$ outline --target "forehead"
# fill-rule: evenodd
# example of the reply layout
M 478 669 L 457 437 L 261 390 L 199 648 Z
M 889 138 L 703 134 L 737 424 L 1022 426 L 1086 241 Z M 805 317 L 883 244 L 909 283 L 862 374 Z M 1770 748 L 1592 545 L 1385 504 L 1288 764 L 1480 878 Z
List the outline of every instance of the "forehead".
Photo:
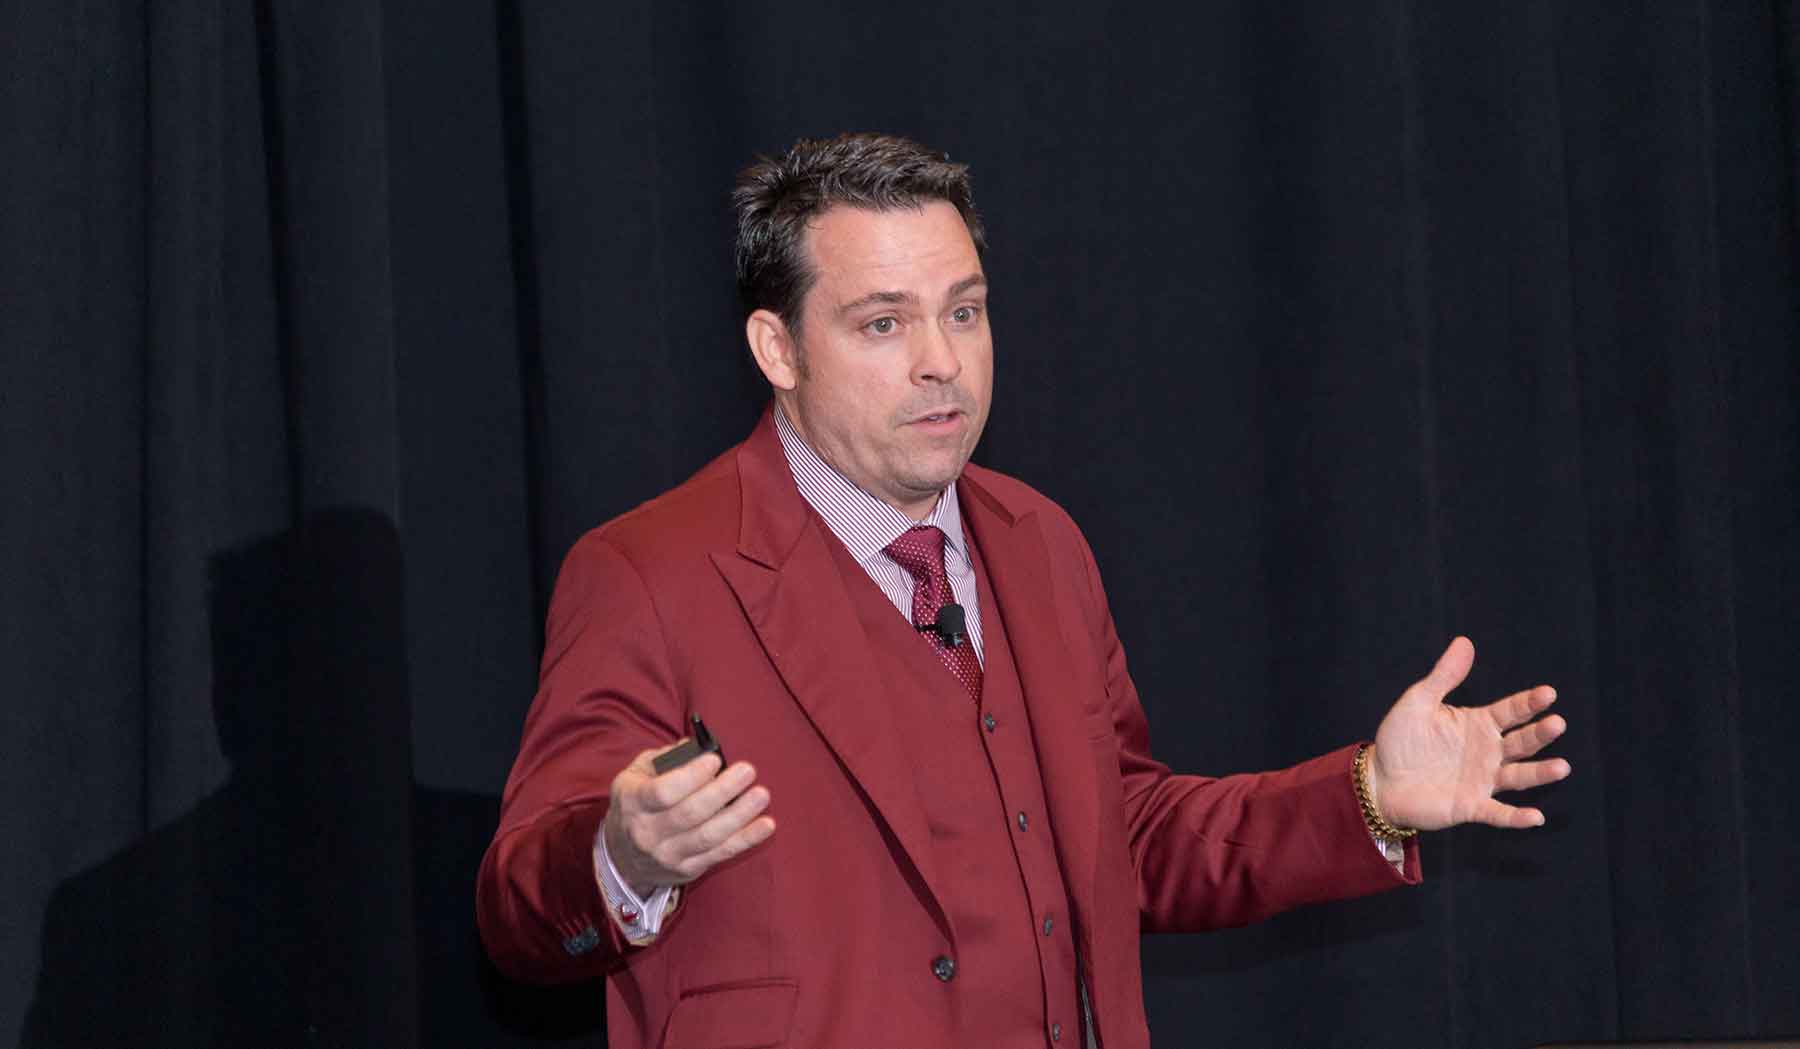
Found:
M 920 207 L 878 211 L 844 206 L 830 208 L 808 224 L 805 245 L 816 276 L 815 290 L 825 293 L 817 297 L 842 303 L 875 291 L 909 292 L 927 299 L 968 276 L 982 272 L 978 253 L 958 210 L 946 201 L 931 201 Z

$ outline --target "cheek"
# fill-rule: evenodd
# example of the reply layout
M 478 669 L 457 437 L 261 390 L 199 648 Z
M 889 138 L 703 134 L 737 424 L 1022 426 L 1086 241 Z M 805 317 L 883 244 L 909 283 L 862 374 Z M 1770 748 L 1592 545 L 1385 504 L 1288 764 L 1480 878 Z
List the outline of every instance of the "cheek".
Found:
M 983 380 L 991 379 L 993 368 L 993 354 L 991 338 L 983 331 L 977 343 L 970 348 L 967 360 L 966 369 L 981 376 Z
M 845 443 L 866 448 L 883 446 L 891 441 L 892 435 L 889 423 L 895 411 L 894 393 L 881 383 L 870 381 L 865 377 L 843 377 L 854 381 L 843 381 L 833 387 L 826 410 L 830 413 L 833 427 L 838 431 Z
M 970 366 L 971 378 L 969 389 L 976 394 L 985 410 L 992 390 L 994 375 L 991 353 L 980 357 Z

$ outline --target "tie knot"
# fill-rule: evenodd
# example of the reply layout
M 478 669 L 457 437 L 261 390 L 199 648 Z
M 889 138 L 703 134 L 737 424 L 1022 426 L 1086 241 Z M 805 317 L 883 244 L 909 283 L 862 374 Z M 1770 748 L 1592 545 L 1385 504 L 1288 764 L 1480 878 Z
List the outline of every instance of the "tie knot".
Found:
M 884 548 L 887 554 L 918 581 L 928 581 L 943 573 L 943 553 L 945 534 L 936 526 L 916 526 L 904 532 Z

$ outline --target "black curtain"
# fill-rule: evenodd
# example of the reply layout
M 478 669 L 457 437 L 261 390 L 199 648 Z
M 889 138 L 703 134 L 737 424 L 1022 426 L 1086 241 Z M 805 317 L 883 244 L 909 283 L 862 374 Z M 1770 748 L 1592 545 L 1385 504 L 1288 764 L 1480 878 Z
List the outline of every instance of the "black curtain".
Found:
M 1800 6 L 1793 1 L 1456 5 L 1423 2 L 844 6 L 691 4 L 6 0 L 0 9 L 0 667 L 0 938 L 0 1044 L 182 1046 L 604 1044 L 598 989 L 516 987 L 486 965 L 472 929 L 471 885 L 532 688 L 543 607 L 561 555 L 582 531 L 674 484 L 747 431 L 766 397 L 743 349 L 730 272 L 729 180 L 756 153 L 848 128 L 902 131 L 972 164 L 991 239 L 998 394 L 979 460 L 1023 477 L 1068 507 L 1094 544 L 1163 759 L 1219 773 L 1286 764 L 1363 735 L 1455 631 L 1478 642 L 1466 703 L 1546 680 L 1560 686 L 1574 778 L 1541 794 L 1550 826 L 1524 835 L 1465 828 L 1429 838 L 1424 886 L 1223 933 L 1148 939 L 1144 959 L 1152 1031 L 1162 1045 L 1517 1047 L 1555 1038 L 1800 1034 L 1800 826 L 1792 814 L 1800 544 Z

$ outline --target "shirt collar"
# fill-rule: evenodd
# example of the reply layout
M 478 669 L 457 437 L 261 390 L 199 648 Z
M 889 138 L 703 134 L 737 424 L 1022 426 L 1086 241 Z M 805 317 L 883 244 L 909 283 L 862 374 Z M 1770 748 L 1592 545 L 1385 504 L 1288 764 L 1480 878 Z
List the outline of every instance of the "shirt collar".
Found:
M 773 410 L 775 426 L 789 466 L 801 495 L 820 516 L 834 535 L 843 543 L 859 564 L 866 565 L 871 558 L 885 555 L 884 548 L 901 534 L 916 525 L 932 525 L 944 531 L 946 555 L 956 557 L 964 569 L 971 566 L 965 541 L 955 481 L 945 488 L 929 516 L 917 523 L 891 506 L 864 491 L 823 460 L 792 427 L 778 403 Z

